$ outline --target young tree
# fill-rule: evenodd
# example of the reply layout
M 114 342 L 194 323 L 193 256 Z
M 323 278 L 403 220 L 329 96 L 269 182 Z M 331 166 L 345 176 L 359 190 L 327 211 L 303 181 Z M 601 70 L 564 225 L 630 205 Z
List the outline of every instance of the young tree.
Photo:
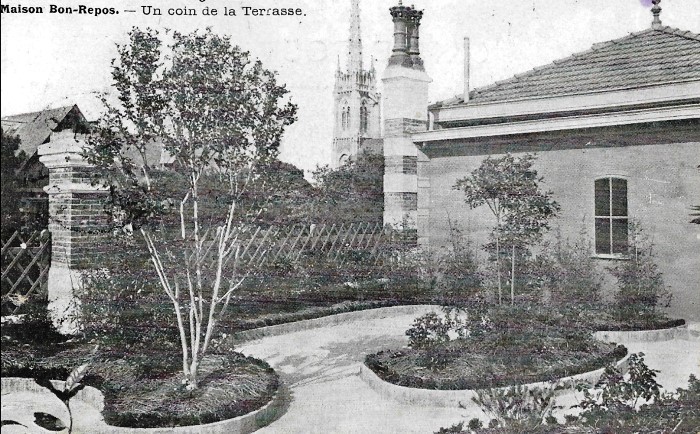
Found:
M 158 141 L 175 160 L 179 171 L 186 177 L 188 186 L 179 204 L 179 241 L 159 240 L 156 232 L 140 228 L 162 288 L 172 302 L 182 349 L 182 368 L 187 389 L 197 388 L 197 368 L 210 346 L 215 326 L 225 313 L 234 292 L 248 275 L 239 262 L 243 235 L 249 222 L 258 214 L 259 210 L 242 210 L 238 205 L 248 186 L 259 177 L 259 168 L 276 160 L 284 128 L 295 121 L 296 106 L 285 99 L 287 89 L 277 83 L 275 74 L 231 42 L 229 37 L 216 35 L 209 29 L 188 34 L 171 33 L 172 41 L 165 48 L 157 31 L 136 29 L 131 30 L 129 44 L 119 47 L 119 56 L 113 63 L 112 75 L 119 100 L 119 105 L 110 106 L 103 120 L 100 134 L 95 137 L 88 158 L 95 164 L 117 169 L 129 179 L 137 179 L 139 169 L 147 176 L 147 163 L 138 169 L 127 156 L 126 148 L 135 146 L 145 161 L 147 148 Z M 217 200 L 229 202 L 227 213 L 210 229 L 200 218 L 200 180 L 218 178 L 228 193 Z
M 510 250 L 511 266 L 511 304 L 515 301 L 515 276 L 516 252 L 522 252 L 540 239 L 544 230 L 548 228 L 548 219 L 556 215 L 560 207 L 551 197 L 552 193 L 540 191 L 539 184 L 543 180 L 532 167 L 536 157 L 531 154 L 526 154 L 521 157 L 514 157 L 510 153 L 498 158 L 488 158 L 468 176 L 457 181 L 453 188 L 464 192 L 466 202 L 471 209 L 486 205 L 495 217 L 496 223 L 493 233 L 495 240 L 495 253 L 497 273 L 499 305 L 502 301 L 501 256 L 504 245 L 506 250 Z
M 618 291 L 615 295 L 615 313 L 619 320 L 626 321 L 641 321 L 654 320 L 658 314 L 658 307 L 667 307 L 671 300 L 671 295 L 663 281 L 663 276 L 656 263 L 653 241 L 644 231 L 640 223 L 632 220 L 629 225 L 630 238 L 628 248 L 628 260 L 617 262 L 607 270 L 617 279 Z

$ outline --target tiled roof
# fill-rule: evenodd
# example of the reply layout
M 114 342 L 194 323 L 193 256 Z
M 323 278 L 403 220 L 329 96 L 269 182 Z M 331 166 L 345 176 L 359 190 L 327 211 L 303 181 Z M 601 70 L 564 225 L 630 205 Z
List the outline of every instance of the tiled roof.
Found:
M 661 27 L 656 29 L 652 28 L 612 41 L 596 44 L 588 50 L 488 86 L 470 91 L 470 103 L 498 102 L 589 93 L 601 91 L 635 88 L 666 83 L 700 80 L 700 35 L 668 27 Z M 453 98 L 437 104 L 444 106 L 464 104 L 463 97 L 459 95 Z
M 1 121 L 4 132 L 14 136 L 18 136 L 21 140 L 18 151 L 24 151 L 27 157 L 31 157 L 36 151 L 39 145 L 43 144 L 49 137 L 51 133 L 66 117 L 75 107 L 78 115 L 80 112 L 76 105 L 72 105 L 35 112 L 3 117 Z

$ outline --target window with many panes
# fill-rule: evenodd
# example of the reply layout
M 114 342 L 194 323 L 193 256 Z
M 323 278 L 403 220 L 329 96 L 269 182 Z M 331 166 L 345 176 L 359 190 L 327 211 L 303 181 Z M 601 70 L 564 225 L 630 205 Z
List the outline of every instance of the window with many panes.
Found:
M 603 177 L 595 180 L 595 249 L 597 255 L 621 256 L 627 253 L 628 239 L 628 213 L 627 180 L 617 177 Z

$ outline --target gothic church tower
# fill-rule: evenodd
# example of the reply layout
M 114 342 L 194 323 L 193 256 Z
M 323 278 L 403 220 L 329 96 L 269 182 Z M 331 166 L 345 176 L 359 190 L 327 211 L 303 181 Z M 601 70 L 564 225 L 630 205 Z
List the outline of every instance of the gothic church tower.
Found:
M 362 41 L 361 37 L 359 0 L 351 0 L 350 32 L 348 44 L 347 70 L 342 72 L 339 58 L 334 91 L 334 132 L 331 167 L 337 168 L 350 158 L 354 158 L 360 153 L 366 151 L 382 154 L 382 147 L 380 137 L 380 96 L 376 90 L 377 78 L 373 60 L 369 70 L 365 70 L 363 64 Z

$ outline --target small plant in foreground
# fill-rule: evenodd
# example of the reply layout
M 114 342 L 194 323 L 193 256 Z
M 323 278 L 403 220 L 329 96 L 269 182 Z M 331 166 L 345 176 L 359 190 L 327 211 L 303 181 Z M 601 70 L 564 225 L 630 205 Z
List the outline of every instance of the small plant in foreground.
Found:
M 52 383 L 50 378 L 46 376 L 35 378 L 35 382 L 48 390 L 58 398 L 66 407 L 69 417 L 68 434 L 72 433 L 73 425 L 73 414 L 70 405 L 70 400 L 78 394 L 85 386 L 81 383 L 98 349 L 97 345 L 92 352 L 89 361 L 73 369 L 66 379 L 62 388 L 56 388 Z M 34 413 L 37 425 L 50 428 L 52 431 L 65 429 L 65 424 L 59 419 L 52 415 L 45 413 Z M 2 420 L 2 426 L 9 425 L 24 425 L 12 420 Z
M 612 427 L 619 426 L 624 426 L 624 414 L 635 413 L 637 405 L 654 401 L 660 398 L 660 386 L 655 379 L 656 375 L 659 371 L 649 368 L 644 362 L 644 353 L 629 355 L 629 365 L 627 375 L 623 374 L 617 367 L 610 365 L 606 368 L 603 374 L 596 384 L 590 390 L 590 384 L 584 383 L 577 385 L 576 389 L 584 394 L 584 399 L 577 405 L 584 410 L 581 417 L 586 424 L 597 426 L 604 423 Z
M 434 312 L 431 312 L 415 319 L 413 325 L 406 332 L 409 338 L 409 346 L 414 349 L 420 351 L 419 364 L 430 369 L 438 369 L 447 365 L 453 358 L 456 354 L 454 349 L 449 346 L 450 339 L 449 332 L 455 329 L 456 319 L 452 318 L 448 315 L 442 317 Z
M 470 420 L 468 424 L 468 428 L 471 430 L 475 430 L 483 428 L 483 424 L 481 420 L 477 418 L 474 418 Z
M 514 386 L 506 388 L 479 390 L 473 400 L 483 411 L 492 416 L 499 426 L 510 427 L 516 427 L 523 430 L 533 429 L 544 424 L 552 415 L 553 410 L 557 409 L 555 396 L 556 384 L 551 387 L 543 389 L 520 386 Z
M 464 423 L 460 421 L 460 423 L 455 424 L 447 428 L 442 427 L 437 432 L 436 430 L 435 434 L 459 434 L 463 432 L 464 427 Z

